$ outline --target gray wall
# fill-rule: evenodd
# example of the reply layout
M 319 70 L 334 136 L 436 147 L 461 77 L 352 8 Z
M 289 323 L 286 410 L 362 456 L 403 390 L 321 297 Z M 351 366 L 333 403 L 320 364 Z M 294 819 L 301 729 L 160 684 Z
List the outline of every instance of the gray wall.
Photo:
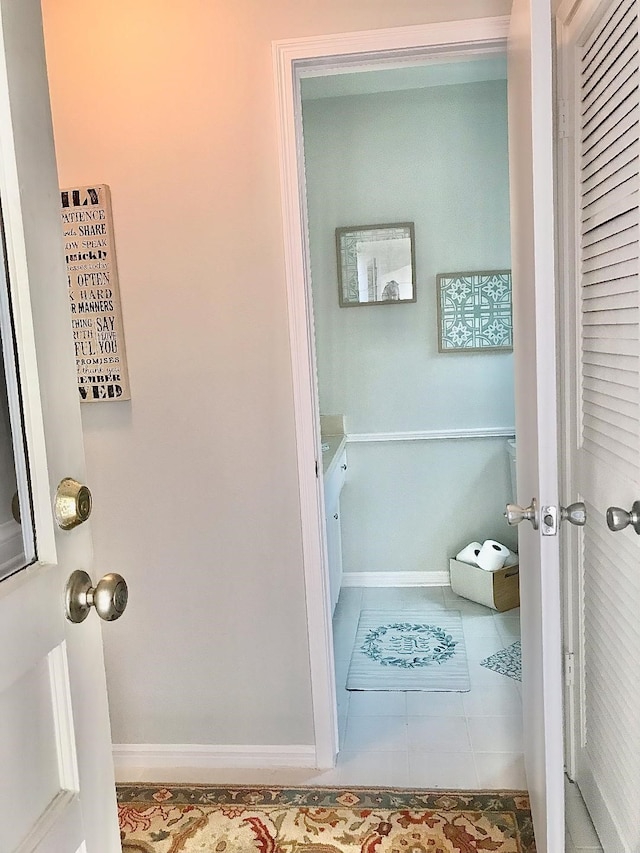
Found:
M 132 401 L 83 408 L 88 473 L 95 500 L 93 520 L 97 572 L 118 570 L 128 578 L 131 596 L 127 616 L 104 631 L 114 741 L 122 743 L 311 744 L 313 735 L 296 461 L 271 40 L 509 13 L 510 0 L 358 0 L 269 0 L 149 0 L 88 3 L 83 0 L 43 0 L 48 64 L 61 187 L 106 182 L 111 188 Z
M 348 433 L 365 433 L 514 426 L 512 354 L 508 353 L 439 354 L 437 346 L 436 273 L 510 267 L 506 81 L 490 81 L 396 92 L 317 99 L 304 102 L 305 154 L 320 405 L 323 412 L 344 414 Z M 447 558 L 472 539 L 497 538 L 515 546 L 516 537 L 501 516 L 510 493 L 505 439 L 349 444 L 349 479 L 343 495 L 342 520 L 345 571 L 423 571 L 447 569 Z M 337 226 L 413 220 L 416 234 L 417 303 L 344 309 L 338 306 L 334 231 Z

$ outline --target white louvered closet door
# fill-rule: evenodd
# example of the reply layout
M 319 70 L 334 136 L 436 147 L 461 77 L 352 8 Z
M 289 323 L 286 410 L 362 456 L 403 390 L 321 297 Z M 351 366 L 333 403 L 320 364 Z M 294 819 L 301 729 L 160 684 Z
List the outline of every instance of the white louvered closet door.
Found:
M 638 3 L 634 0 L 607 0 L 603 3 L 583 3 L 593 10 L 575 47 L 576 101 L 574 111 L 578 251 L 577 262 L 579 361 L 577 368 L 578 401 L 577 488 L 587 507 L 588 520 L 580 540 L 578 608 L 581 619 L 581 648 L 578 655 L 581 691 L 577 779 L 606 853 L 638 853 L 640 849 L 640 538 L 631 527 L 613 534 L 606 525 L 606 509 L 612 505 L 628 509 L 640 496 L 640 361 L 638 169 Z

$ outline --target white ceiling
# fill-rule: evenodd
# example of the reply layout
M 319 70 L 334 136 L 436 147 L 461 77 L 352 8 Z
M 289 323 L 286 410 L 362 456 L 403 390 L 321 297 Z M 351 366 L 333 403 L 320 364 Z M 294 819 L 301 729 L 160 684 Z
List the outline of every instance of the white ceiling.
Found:
M 499 54 L 492 55 L 463 61 L 452 61 L 381 70 L 353 70 L 346 73 L 333 73 L 323 76 L 304 77 L 301 81 L 302 101 L 326 98 L 405 90 L 492 80 L 507 80 L 506 56 Z

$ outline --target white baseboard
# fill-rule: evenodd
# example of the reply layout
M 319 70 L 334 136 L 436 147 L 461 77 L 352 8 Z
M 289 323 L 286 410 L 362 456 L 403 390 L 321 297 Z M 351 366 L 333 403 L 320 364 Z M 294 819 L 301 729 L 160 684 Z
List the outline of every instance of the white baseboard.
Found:
M 417 587 L 450 586 L 450 577 L 448 569 L 441 571 L 415 571 L 361 572 L 347 572 L 343 574 L 341 585 L 345 587 Z
M 316 768 L 316 752 L 313 745 L 229 745 L 193 744 L 143 744 L 113 744 L 113 756 L 116 779 L 123 780 L 127 778 L 127 772 L 133 769 L 148 771 L 162 769 L 162 781 L 173 781 L 167 775 L 172 768 L 215 769 L 234 769 L 243 768 L 254 769 L 277 768 Z

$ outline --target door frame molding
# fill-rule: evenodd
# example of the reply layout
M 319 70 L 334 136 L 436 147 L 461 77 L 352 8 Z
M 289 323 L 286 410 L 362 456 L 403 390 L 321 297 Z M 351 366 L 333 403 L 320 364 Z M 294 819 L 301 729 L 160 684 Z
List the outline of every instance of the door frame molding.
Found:
M 509 26 L 509 16 L 501 16 L 275 41 L 272 45 L 274 69 L 286 281 L 293 390 L 304 579 L 305 586 L 316 767 L 327 768 L 334 767 L 338 746 L 336 699 L 331 611 L 329 598 L 323 482 L 316 472 L 321 469 L 319 409 L 316 370 L 304 163 L 300 79 L 304 77 L 421 64 L 442 56 L 464 58 L 505 50 Z
M 576 145 L 572 105 L 575 82 L 573 67 L 574 50 L 571 41 L 573 22 L 580 0 L 564 0 L 556 14 L 556 32 L 557 104 L 562 118 L 556 142 L 556 191 L 560 215 L 557 220 L 558 291 L 559 315 L 563 318 L 565 333 L 560 337 L 559 360 L 559 427 L 560 487 L 565 503 L 581 499 L 580 495 L 574 494 L 573 446 L 577 439 L 578 425 L 577 417 L 579 402 L 575 366 L 577 362 L 577 306 L 572 285 L 577 267 L 577 254 L 575 212 L 576 208 L 576 189 L 573 177 L 575 165 Z M 576 540 L 582 533 L 569 525 L 564 525 L 560 547 L 563 606 L 562 610 L 565 677 L 564 681 L 565 769 L 570 780 L 575 778 L 576 746 L 579 733 L 576 727 L 576 713 L 579 707 L 582 688 L 579 668 L 572 665 L 570 675 L 567 668 L 569 657 L 579 652 L 580 632 L 573 603 L 577 577 L 572 557 L 576 552 Z

